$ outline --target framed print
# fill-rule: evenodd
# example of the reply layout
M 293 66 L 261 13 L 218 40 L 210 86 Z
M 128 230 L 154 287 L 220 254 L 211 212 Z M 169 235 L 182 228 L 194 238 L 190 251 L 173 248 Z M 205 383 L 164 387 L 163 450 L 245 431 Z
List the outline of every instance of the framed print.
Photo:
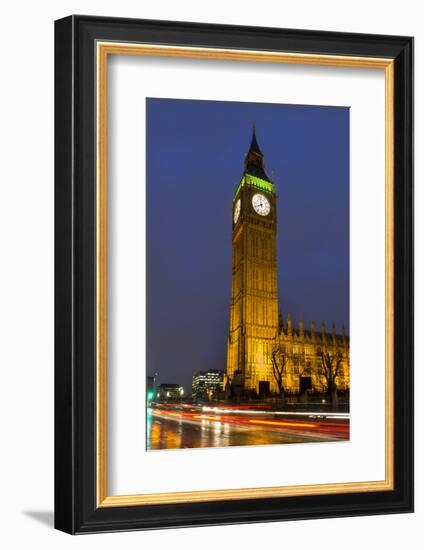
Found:
M 403 37 L 71 16 L 55 23 L 55 526 L 71 534 L 110 531 L 406 512 L 413 510 L 413 409 L 412 106 L 413 38 Z

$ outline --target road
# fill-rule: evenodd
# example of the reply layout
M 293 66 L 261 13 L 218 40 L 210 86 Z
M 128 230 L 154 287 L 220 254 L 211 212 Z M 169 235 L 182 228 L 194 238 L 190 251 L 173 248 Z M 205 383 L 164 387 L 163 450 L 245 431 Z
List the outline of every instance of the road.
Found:
M 302 443 L 349 440 L 349 415 L 340 413 L 286 412 L 255 409 L 251 407 L 230 406 L 212 407 L 202 406 L 161 404 L 148 409 L 147 426 L 147 450 L 216 447 Z

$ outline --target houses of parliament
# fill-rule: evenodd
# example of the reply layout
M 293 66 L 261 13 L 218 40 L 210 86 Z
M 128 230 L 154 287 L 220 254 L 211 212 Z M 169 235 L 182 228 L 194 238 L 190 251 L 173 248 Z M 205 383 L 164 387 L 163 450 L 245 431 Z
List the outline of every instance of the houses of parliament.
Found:
M 243 393 L 264 396 L 281 393 L 281 389 L 276 372 L 276 356 L 278 358 L 284 391 L 290 394 L 328 391 L 328 377 L 325 372 L 324 357 L 331 362 L 337 361 L 337 374 L 332 382 L 338 390 L 349 390 L 349 338 L 345 332 L 344 325 L 338 333 L 334 324 L 326 329 L 324 322 L 316 328 L 315 323 L 306 328 L 301 319 L 297 326 L 293 326 L 290 314 L 284 318 L 279 312 L 279 303 L 277 279 L 277 198 L 275 184 L 265 172 L 264 159 L 253 128 L 252 140 L 245 159 L 244 172 L 234 194 L 232 216 L 232 283 L 226 376 L 227 386 L 242 388 Z

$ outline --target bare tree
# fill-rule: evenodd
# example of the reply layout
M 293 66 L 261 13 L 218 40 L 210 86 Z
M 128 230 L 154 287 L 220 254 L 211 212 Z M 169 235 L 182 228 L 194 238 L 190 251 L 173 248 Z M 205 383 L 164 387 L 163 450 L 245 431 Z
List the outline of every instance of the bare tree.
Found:
M 329 396 L 330 400 L 333 405 L 337 405 L 338 400 L 336 378 L 339 376 L 343 358 L 341 352 L 336 352 L 319 350 L 320 363 L 318 366 L 318 373 L 324 378 L 327 392 Z
M 273 348 L 271 355 L 271 358 L 273 370 L 273 375 L 276 382 L 281 399 L 284 400 L 284 386 L 283 377 L 284 377 L 288 362 L 288 355 L 278 345 Z

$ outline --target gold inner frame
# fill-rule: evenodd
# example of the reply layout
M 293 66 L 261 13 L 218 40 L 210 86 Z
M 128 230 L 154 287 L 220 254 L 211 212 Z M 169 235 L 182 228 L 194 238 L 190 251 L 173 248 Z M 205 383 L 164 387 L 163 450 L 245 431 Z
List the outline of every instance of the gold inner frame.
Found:
M 244 499 L 265 498 L 394 490 L 394 419 L 393 414 L 394 384 L 394 187 L 394 60 L 389 58 L 379 58 L 291 53 L 246 50 L 186 47 L 98 41 L 96 45 L 97 69 L 97 239 L 97 413 L 97 507 L 110 507 Z M 385 480 L 373 481 L 287 486 L 163 493 L 155 493 L 109 496 L 107 490 L 107 63 L 109 55 L 130 55 L 206 59 L 345 67 L 384 69 L 385 75 L 385 309 Z

